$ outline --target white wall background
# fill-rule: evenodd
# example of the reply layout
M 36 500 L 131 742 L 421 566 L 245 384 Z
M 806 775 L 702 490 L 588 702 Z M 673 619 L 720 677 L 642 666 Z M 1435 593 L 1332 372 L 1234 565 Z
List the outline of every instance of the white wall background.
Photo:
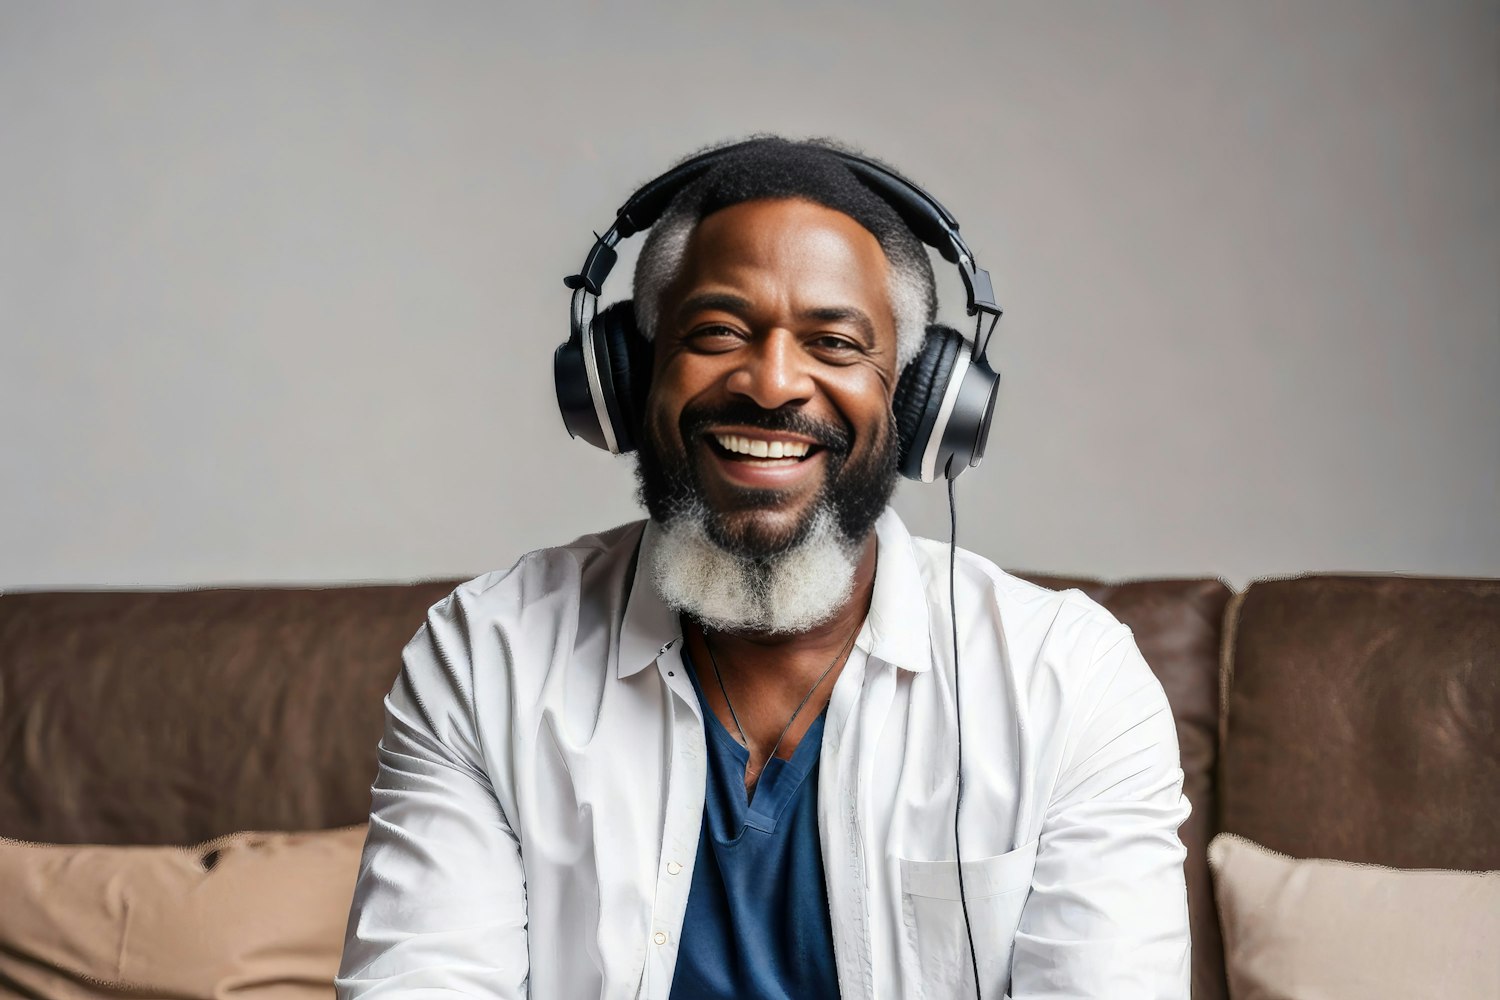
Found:
M 14 588 L 389 579 L 468 575 L 511 563 L 522 551 L 637 516 L 629 464 L 568 441 L 551 398 L 550 353 L 566 332 L 564 276 L 631 189 L 697 145 L 757 130 L 842 136 L 897 164 L 955 210 L 1007 309 L 993 353 L 1006 379 L 989 461 L 960 480 L 961 540 L 1008 567 L 1126 576 L 1217 573 L 1230 581 L 1316 569 L 1500 575 L 1500 4 L 1493 2 L 965 3 L 48 3 L 2 2 L 0 28 L 0 586 Z M 904 485 L 898 504 L 919 531 L 947 534 L 943 491 Z M 957 282 L 942 270 L 951 320 Z

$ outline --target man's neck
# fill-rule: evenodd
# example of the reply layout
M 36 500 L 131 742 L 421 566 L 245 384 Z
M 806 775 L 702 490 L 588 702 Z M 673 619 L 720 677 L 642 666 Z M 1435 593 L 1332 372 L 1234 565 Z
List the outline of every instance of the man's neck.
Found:
M 688 653 L 711 710 L 732 733 L 736 725 L 744 725 L 754 766 L 758 768 L 781 736 L 775 755 L 788 760 L 807 729 L 828 702 L 856 634 L 867 615 L 872 600 L 877 557 L 877 542 L 872 530 L 857 564 L 850 596 L 832 617 L 807 631 L 793 633 L 705 631 L 698 622 L 684 619 L 684 632 Z M 753 784 L 756 776 L 747 768 L 747 784 Z

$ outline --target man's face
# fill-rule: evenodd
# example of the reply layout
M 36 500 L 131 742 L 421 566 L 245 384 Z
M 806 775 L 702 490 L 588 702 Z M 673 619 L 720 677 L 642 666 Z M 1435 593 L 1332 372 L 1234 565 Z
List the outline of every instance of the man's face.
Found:
M 833 507 L 846 537 L 855 542 L 865 536 L 895 487 L 897 445 L 890 407 L 897 373 L 895 323 L 889 300 L 887 259 L 873 235 L 842 213 L 802 199 L 746 201 L 703 218 L 689 242 L 680 275 L 662 294 L 639 467 L 643 498 L 658 521 L 695 500 L 707 509 L 709 535 L 723 548 L 752 557 L 770 556 L 802 541 L 820 507 Z

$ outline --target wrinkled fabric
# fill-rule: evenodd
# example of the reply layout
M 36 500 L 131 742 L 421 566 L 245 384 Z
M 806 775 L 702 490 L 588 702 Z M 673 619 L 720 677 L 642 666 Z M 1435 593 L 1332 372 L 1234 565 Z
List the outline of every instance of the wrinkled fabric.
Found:
M 1184 792 L 1194 809 L 1178 833 L 1188 853 L 1186 864 L 1192 946 L 1192 1000 L 1228 1000 L 1218 916 L 1206 856 L 1206 845 L 1218 830 L 1218 787 L 1220 679 L 1223 619 L 1232 593 L 1222 581 L 1211 579 L 1155 579 L 1106 583 L 1093 579 L 1017 574 L 1052 590 L 1080 589 L 1131 628 L 1140 650 L 1163 686 L 1174 715 L 1185 777 Z
M 877 525 L 879 552 L 872 606 L 855 645 L 865 656 L 842 671 L 831 693 L 819 759 L 819 827 L 840 991 L 844 998 L 954 997 L 974 993 L 954 844 L 958 752 L 955 677 L 962 685 L 964 803 L 958 819 L 964 890 L 986 997 L 1187 998 L 1189 937 L 1180 826 L 1189 814 L 1172 711 L 1127 628 L 1078 591 L 1053 592 L 1010 576 L 980 557 L 960 550 L 957 565 L 958 664 L 951 649 L 947 545 L 911 537 L 889 510 Z M 448 990 L 476 997 L 668 998 L 701 826 L 706 776 L 705 721 L 682 660 L 679 624 L 643 575 L 656 528 L 638 523 L 526 556 L 514 568 L 465 583 L 432 609 L 403 655 L 403 670 L 389 696 L 371 817 L 337 987 L 344 998 L 409 996 Z
M 298 832 L 244 832 L 184 847 L 137 847 L 39 844 L 0 840 L 0 997 L 57 1000 L 147 1000 L 233 997 L 237 1000 L 329 1000 L 342 946 L 342 925 L 351 895 L 365 829 L 362 824 L 333 830 Z

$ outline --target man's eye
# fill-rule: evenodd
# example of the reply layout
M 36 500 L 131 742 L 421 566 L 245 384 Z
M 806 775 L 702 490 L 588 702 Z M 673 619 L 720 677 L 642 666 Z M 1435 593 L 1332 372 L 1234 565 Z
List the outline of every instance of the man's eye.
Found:
M 730 349 L 743 339 L 739 331 L 724 325 L 714 324 L 697 328 L 690 332 L 687 339 L 692 346 L 700 350 L 713 351 Z
M 847 353 L 858 349 L 858 345 L 847 337 L 836 335 L 822 335 L 812 340 L 812 346 L 819 350 L 832 353 Z

